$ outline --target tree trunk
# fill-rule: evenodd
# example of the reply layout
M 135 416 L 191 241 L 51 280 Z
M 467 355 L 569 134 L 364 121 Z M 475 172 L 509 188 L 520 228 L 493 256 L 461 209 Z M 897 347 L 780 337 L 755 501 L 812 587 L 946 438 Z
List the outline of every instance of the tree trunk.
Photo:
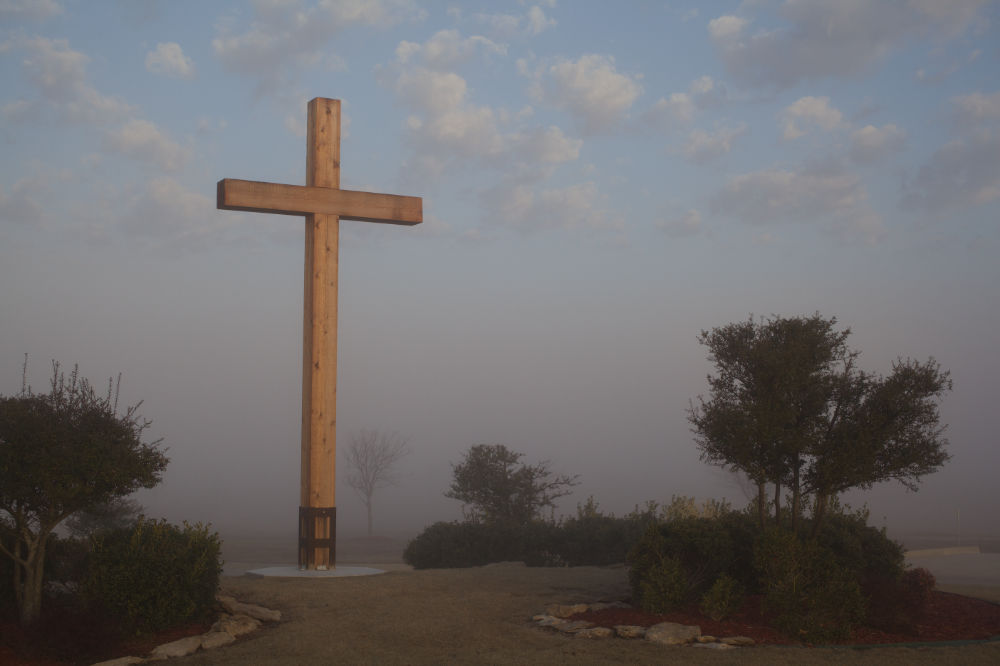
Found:
M 19 619 L 22 627 L 26 627 L 38 620 L 41 610 L 44 567 L 45 546 L 47 538 L 39 538 L 33 548 L 30 544 L 27 549 L 27 557 L 24 563 L 15 563 L 15 585 L 19 587 Z
M 781 523 L 780 504 L 780 493 L 781 487 L 780 483 L 775 482 L 775 487 L 774 495 L 775 513 L 775 525 L 780 527 Z
M 372 501 L 370 497 L 366 502 L 367 516 L 367 534 L 369 537 L 373 536 L 373 514 Z
M 758 483 L 758 496 L 757 500 L 758 508 L 758 515 L 759 525 L 762 531 L 765 527 L 766 523 L 766 488 L 765 483 Z
M 828 497 L 824 492 L 817 491 L 816 493 L 815 506 L 811 534 L 812 538 L 818 535 L 823 518 L 825 514 L 828 498 Z
M 791 512 L 792 524 L 792 530 L 796 533 L 798 532 L 801 496 L 800 485 L 800 472 L 798 459 L 796 459 L 793 473 L 792 502 Z

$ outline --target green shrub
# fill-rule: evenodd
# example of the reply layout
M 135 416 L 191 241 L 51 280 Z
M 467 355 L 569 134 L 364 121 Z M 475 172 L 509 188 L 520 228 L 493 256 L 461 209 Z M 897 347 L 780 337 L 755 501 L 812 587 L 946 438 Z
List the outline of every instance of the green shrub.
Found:
M 405 562 L 418 569 L 431 568 L 451 568 L 481 566 L 492 562 L 509 561 L 529 561 L 533 564 L 545 564 L 549 529 L 548 524 L 539 522 L 523 525 L 477 522 L 438 522 L 428 527 L 408 544 L 403 555 Z
M 716 621 L 723 620 L 741 607 L 744 600 L 743 588 L 739 582 L 728 574 L 723 573 L 713 584 L 702 598 L 699 608 L 704 615 Z
M 686 572 L 680 563 L 676 558 L 667 557 L 649 567 L 638 582 L 638 592 L 639 604 L 642 609 L 651 613 L 664 613 L 669 612 L 684 604 L 688 597 L 689 586 Z
M 681 517 L 665 523 L 650 527 L 629 554 L 630 580 L 633 596 L 643 605 L 644 579 L 648 577 L 652 569 L 668 559 L 675 561 L 683 574 L 684 590 L 677 604 L 698 600 L 721 574 L 728 573 L 738 579 L 745 576 L 742 569 L 750 567 L 742 562 L 749 559 L 749 542 L 740 529 L 744 521 L 727 518 Z M 670 599 L 675 595 L 671 590 Z
M 807 642 L 835 641 L 845 638 L 865 618 L 866 604 L 855 573 L 839 564 L 833 551 L 814 540 L 804 540 L 789 530 L 771 529 L 760 536 L 755 547 L 755 564 L 764 594 L 764 610 L 773 616 L 775 626 L 788 635 Z
M 130 631 L 141 633 L 157 631 L 187 622 L 207 619 L 211 613 L 221 571 L 219 537 L 200 523 L 192 526 L 185 522 L 182 528 L 165 522 L 140 519 L 133 528 L 113 531 L 95 538 L 84 586 L 85 597 L 92 606 L 120 622 Z

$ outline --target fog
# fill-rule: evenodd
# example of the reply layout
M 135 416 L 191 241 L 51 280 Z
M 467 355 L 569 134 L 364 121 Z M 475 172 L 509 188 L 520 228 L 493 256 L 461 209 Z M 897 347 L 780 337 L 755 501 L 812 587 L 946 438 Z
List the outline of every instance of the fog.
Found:
M 895 535 L 932 534 L 964 540 L 1000 534 L 994 475 L 1000 464 L 996 435 L 1000 262 L 996 6 L 963 13 L 855 9 L 844 25 L 871 25 L 871 45 L 817 29 L 832 8 L 820 2 L 814 16 L 734 4 L 712 17 L 672 6 L 610 15 L 610 5 L 506 6 L 506 19 L 435 6 L 346 17 L 309 3 L 293 3 L 327 31 L 303 34 L 287 16 L 237 4 L 124 12 L 113 4 L 14 15 L 0 38 L 0 107 L 0 395 L 19 391 L 24 353 L 34 390 L 46 390 L 52 358 L 100 384 L 121 371 L 123 400 L 141 405 L 171 462 L 159 487 L 136 494 L 150 516 L 211 523 L 223 535 L 295 536 L 299 496 L 303 241 L 302 219 L 215 210 L 215 182 L 224 177 L 303 183 L 305 100 L 317 95 L 344 99 L 343 187 L 424 196 L 425 223 L 412 228 L 344 221 L 340 234 L 338 443 L 363 428 L 400 433 L 413 450 L 398 466 L 399 483 L 375 496 L 375 533 L 406 538 L 434 521 L 460 519 L 461 505 L 444 497 L 454 465 L 472 444 L 499 443 L 581 481 L 554 514 L 571 515 L 590 496 L 615 515 L 675 495 L 747 501 L 733 477 L 700 461 L 685 415 L 689 401 L 706 392 L 710 365 L 697 333 L 758 314 L 837 316 L 866 370 L 887 373 L 896 357 L 936 358 L 955 380 L 940 409 L 953 459 L 912 493 L 890 483 L 845 498 Z M 824 34 L 825 64 L 745 48 L 732 34 L 770 28 L 778 52 L 797 53 L 804 35 Z M 338 528 L 341 538 L 364 533 L 366 512 L 337 469 Z M 264 59 L 246 47 L 258 33 L 275 36 Z M 116 39 L 94 41 L 97 22 Z

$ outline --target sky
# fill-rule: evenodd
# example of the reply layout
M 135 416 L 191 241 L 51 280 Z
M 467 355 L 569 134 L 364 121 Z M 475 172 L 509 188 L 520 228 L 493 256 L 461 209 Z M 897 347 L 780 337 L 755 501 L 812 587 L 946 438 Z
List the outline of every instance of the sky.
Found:
M 124 401 L 138 402 L 172 461 L 160 486 L 137 496 L 151 516 L 210 522 L 225 535 L 249 531 L 295 533 L 298 506 L 304 225 L 300 218 L 216 210 L 215 185 L 222 177 L 305 184 L 305 105 L 315 96 L 343 102 L 341 187 L 423 197 L 424 224 L 412 227 L 343 221 L 340 247 L 338 433 L 341 448 L 361 428 L 400 433 L 413 452 L 399 464 L 399 484 L 376 495 L 376 532 L 413 535 L 429 523 L 461 517 L 459 502 L 444 498 L 453 465 L 472 444 L 499 443 L 581 481 L 556 514 L 571 514 L 589 495 L 618 516 L 645 502 L 679 495 L 747 502 L 731 476 L 701 462 L 686 417 L 689 401 L 706 392 L 710 365 L 698 332 L 753 316 L 822 314 L 848 329 L 864 370 L 886 373 L 895 358 L 937 359 L 955 381 L 940 407 L 953 459 L 914 493 L 892 484 L 848 496 L 894 533 L 999 534 L 996 485 L 1000 299 L 1000 3 L 975 0 L 671 2 L 476 2 L 259 0 L 255 2 L 0 0 L 0 395 L 18 392 L 25 353 L 30 384 L 44 391 L 53 358 L 100 384 L 121 371 Z M 364 529 L 363 506 L 344 482 L 338 466 L 338 520 L 342 536 Z

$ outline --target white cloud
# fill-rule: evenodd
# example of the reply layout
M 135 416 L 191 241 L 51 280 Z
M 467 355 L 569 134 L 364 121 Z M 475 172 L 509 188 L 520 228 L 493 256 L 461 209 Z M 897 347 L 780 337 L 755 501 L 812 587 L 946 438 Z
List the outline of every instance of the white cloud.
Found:
M 233 19 L 223 20 L 212 43 L 216 55 L 228 70 L 256 78 L 259 92 L 269 91 L 294 77 L 290 73 L 291 66 L 308 67 L 331 62 L 331 56 L 323 51 L 340 31 L 353 26 L 387 27 L 407 18 L 419 18 L 424 14 L 409 0 L 322 0 L 317 4 L 305 7 L 300 0 L 288 0 L 281 2 L 254 2 L 254 19 L 245 31 L 236 32 Z M 342 60 L 332 57 L 336 66 L 344 67 Z
M 521 35 L 534 36 L 556 25 L 556 21 L 548 17 L 539 5 L 534 5 L 528 9 L 524 15 L 478 13 L 471 16 L 472 20 L 486 27 L 489 32 L 497 39 L 511 39 Z
M 600 193 L 595 183 L 589 181 L 561 188 L 543 189 L 519 182 L 505 182 L 482 193 L 481 198 L 484 209 L 488 211 L 488 222 L 528 231 L 547 229 L 613 231 L 623 229 L 624 222 L 622 217 L 607 209 L 605 196 Z
M 826 131 L 830 131 L 845 126 L 842 113 L 830 105 L 830 97 L 817 97 L 807 96 L 799 99 L 784 109 L 782 113 L 783 138 L 787 140 L 793 140 L 806 134 L 810 126 L 815 126 Z
M 745 123 L 734 127 L 723 127 L 713 132 L 707 132 L 703 130 L 695 130 L 690 133 L 683 150 L 686 159 L 694 163 L 703 164 L 729 153 L 732 149 L 734 141 L 748 132 L 748 127 Z
M 958 0 L 951 2 L 936 0 L 911 0 L 907 2 L 875 2 L 832 0 L 785 0 L 777 11 L 782 27 L 746 34 L 747 19 L 730 16 L 721 16 L 709 22 L 708 32 L 730 74 L 744 83 L 777 88 L 791 87 L 805 80 L 857 75 L 911 39 L 930 36 L 939 39 L 955 38 L 977 21 L 984 0 Z
M 667 97 L 662 97 L 651 107 L 642 113 L 642 120 L 647 123 L 665 127 L 669 127 L 675 123 L 688 124 L 694 119 L 696 111 L 722 102 L 726 99 L 726 91 L 724 87 L 718 84 L 709 76 L 703 75 L 691 83 L 687 92 L 676 92 Z
M 583 143 L 582 139 L 576 139 L 566 136 L 558 126 L 550 126 L 546 128 L 536 128 L 518 135 L 515 140 L 517 156 L 523 159 L 551 164 L 557 164 L 576 160 Z
M 173 42 L 158 43 L 156 49 L 147 53 L 145 61 L 146 69 L 152 73 L 161 74 L 171 77 L 188 79 L 193 78 L 195 73 L 193 61 L 184 54 L 180 45 Z
M 649 109 L 643 113 L 643 117 L 646 121 L 658 124 L 669 124 L 671 120 L 686 124 L 693 120 L 696 109 L 694 101 L 688 93 L 679 92 L 671 94 L 669 98 L 661 98 Z
M 809 224 L 824 224 L 832 231 L 845 236 L 871 242 L 878 240 L 885 233 L 881 218 L 868 204 L 867 191 L 858 175 L 847 170 L 838 161 L 808 165 L 797 171 L 773 168 L 742 174 L 731 178 L 722 190 L 713 197 L 712 207 L 715 212 L 727 215 L 755 225 L 766 225 L 778 223 Z
M 906 141 L 906 133 L 894 124 L 887 124 L 878 129 L 870 124 L 851 133 L 849 154 L 854 162 L 861 164 L 870 164 L 879 162 L 891 153 L 901 151 Z
M 0 0 L 0 17 L 14 19 L 44 20 L 63 13 L 63 7 L 54 0 Z
M 109 150 L 168 171 L 178 171 L 190 156 L 190 150 L 182 147 L 167 136 L 151 121 L 133 119 L 114 132 L 108 134 L 105 144 Z
M 527 30 L 529 34 L 536 35 L 553 26 L 556 25 L 556 20 L 547 17 L 542 9 L 537 6 L 533 6 L 528 11 L 526 16 Z
M 618 73 L 612 56 L 590 54 L 573 61 L 560 58 L 536 72 L 532 92 L 534 96 L 552 106 L 566 111 L 576 118 L 586 133 L 595 133 L 609 130 L 624 119 L 629 110 L 643 90 L 636 77 Z
M 240 216 L 232 213 L 223 216 L 216 214 L 215 199 L 188 189 L 171 177 L 159 177 L 149 181 L 142 192 L 132 200 L 125 213 L 118 222 L 119 228 L 128 234 L 139 237 L 154 238 L 174 244 L 184 244 L 219 233 L 228 227 L 236 225 Z
M 405 102 L 422 110 L 433 113 L 443 113 L 454 109 L 465 103 L 467 88 L 465 80 L 455 73 L 434 71 L 421 67 L 407 68 L 401 72 L 395 84 L 395 91 Z
M 978 130 L 961 139 L 950 142 L 935 152 L 927 162 L 921 166 L 915 178 L 907 183 L 902 202 L 904 209 L 933 213 L 985 204 L 1000 200 L 1000 136 L 988 130 Z
M 701 233 L 703 226 L 700 212 L 695 209 L 690 209 L 679 217 L 661 220 L 656 225 L 669 236 L 677 238 L 696 235 Z
M 36 175 L 18 180 L 11 186 L 9 192 L 4 192 L 0 186 L 0 218 L 7 223 L 19 225 L 28 225 L 37 224 L 42 221 L 44 210 L 40 200 L 46 192 L 49 179 L 40 177 Z
M 992 93 L 975 92 L 967 95 L 956 97 L 951 100 L 956 120 L 961 123 L 974 123 L 983 121 L 1000 120 L 1000 91 Z
M 747 19 L 731 15 L 724 15 L 709 21 L 708 26 L 708 30 L 711 37 L 715 40 L 732 40 L 740 37 L 744 29 L 748 23 Z
M 78 122 L 106 122 L 120 119 L 132 110 L 125 102 L 115 97 L 103 96 L 87 82 L 86 68 L 89 58 L 81 52 L 72 50 L 66 40 L 37 37 L 19 41 L 18 45 L 26 51 L 26 56 L 22 63 L 26 76 L 39 92 L 46 103 L 62 118 Z M 17 100 L 20 105 L 25 100 Z
M 399 44 L 396 50 L 397 59 L 402 65 L 419 57 L 427 67 L 435 69 L 446 69 L 471 59 L 478 51 L 502 55 L 506 55 L 506 46 L 494 42 L 482 36 L 472 36 L 462 39 L 456 30 L 441 30 L 422 45 L 412 42 L 404 41 Z

